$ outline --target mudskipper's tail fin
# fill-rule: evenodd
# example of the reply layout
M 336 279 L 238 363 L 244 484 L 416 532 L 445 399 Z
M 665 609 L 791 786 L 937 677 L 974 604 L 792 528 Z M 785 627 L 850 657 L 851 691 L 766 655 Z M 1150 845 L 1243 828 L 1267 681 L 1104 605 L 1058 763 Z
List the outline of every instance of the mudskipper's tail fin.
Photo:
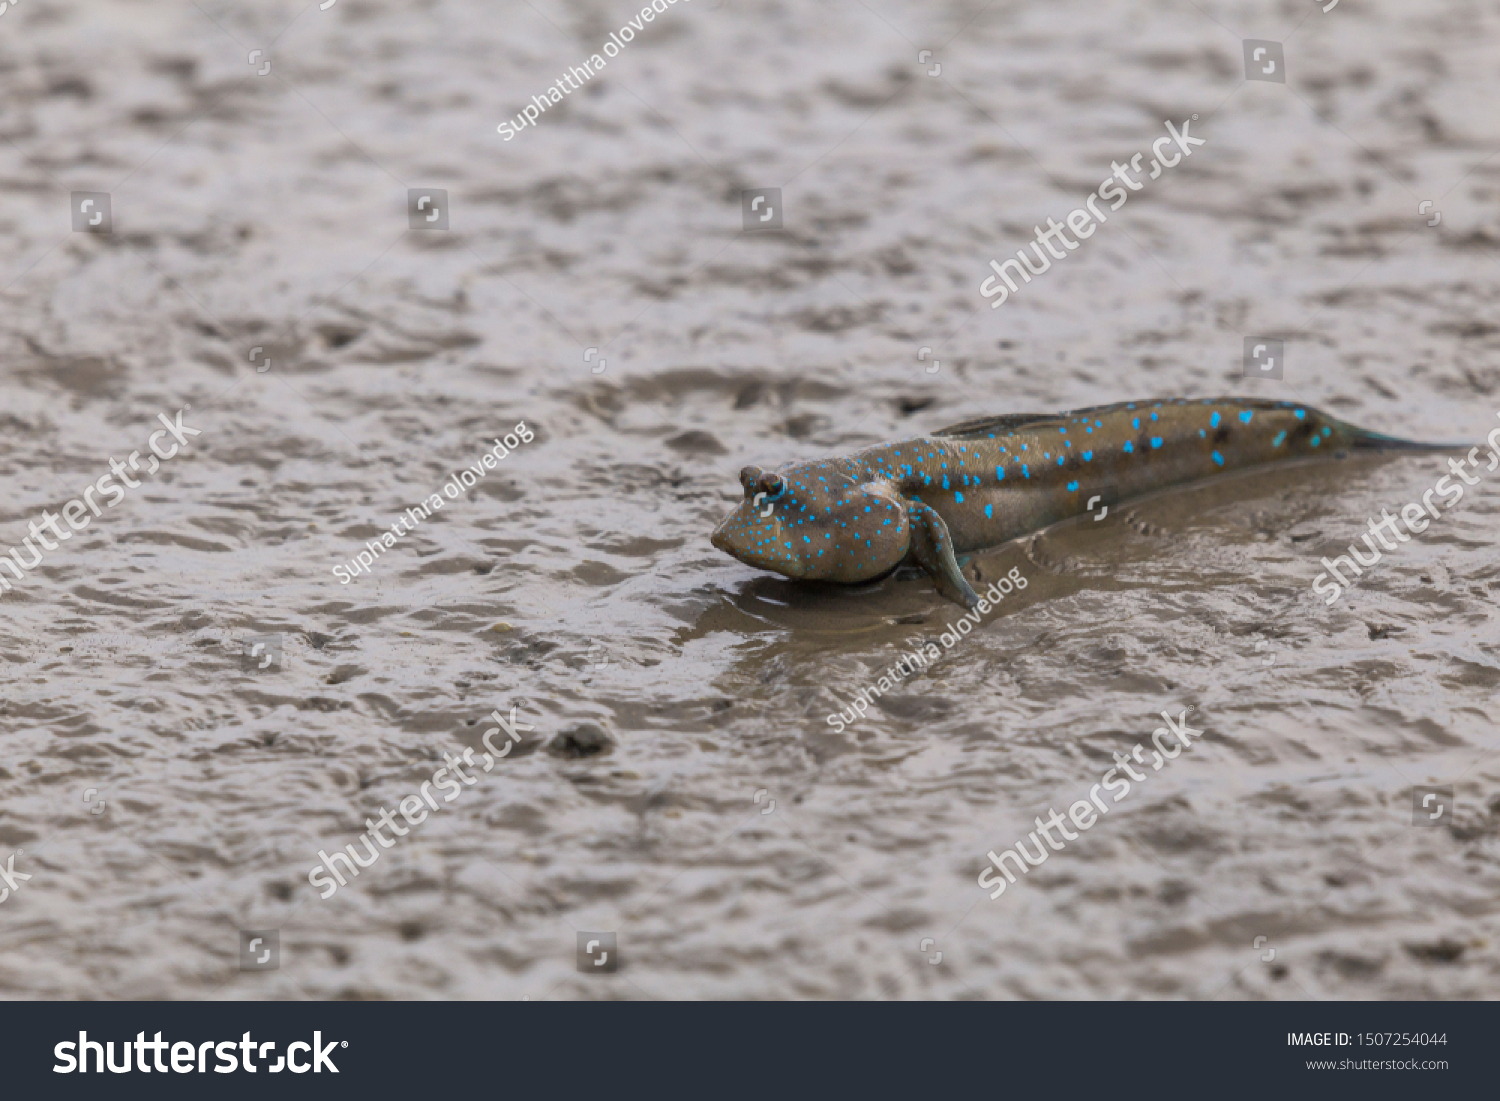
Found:
M 1440 452 L 1467 450 L 1472 446 L 1466 443 L 1452 442 L 1431 442 L 1411 440 L 1351 427 L 1351 445 L 1354 450 Z

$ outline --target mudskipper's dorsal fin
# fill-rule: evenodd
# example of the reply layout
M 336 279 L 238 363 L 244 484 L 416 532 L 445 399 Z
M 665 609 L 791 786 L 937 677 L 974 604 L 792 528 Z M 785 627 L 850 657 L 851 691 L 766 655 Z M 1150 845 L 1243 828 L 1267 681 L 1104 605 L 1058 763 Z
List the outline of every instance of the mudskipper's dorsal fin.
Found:
M 1062 418 L 1058 413 L 1043 414 L 1012 414 L 975 418 L 940 429 L 930 434 L 936 436 L 955 438 L 985 438 L 991 435 L 999 435 L 1003 432 L 1011 432 L 1021 427 L 1048 421 L 1058 421 Z

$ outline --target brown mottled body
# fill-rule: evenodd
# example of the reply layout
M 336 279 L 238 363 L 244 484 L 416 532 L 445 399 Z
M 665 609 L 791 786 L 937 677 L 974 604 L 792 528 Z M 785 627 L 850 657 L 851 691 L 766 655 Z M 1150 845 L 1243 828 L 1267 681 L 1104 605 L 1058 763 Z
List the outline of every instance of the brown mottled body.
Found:
M 713 544 L 749 564 L 797 578 L 855 582 L 873 579 L 906 562 L 922 565 L 948 599 L 971 605 L 978 600 L 958 570 L 955 555 L 996 545 L 1090 510 L 1225 473 L 1361 449 L 1428 447 L 1358 429 L 1307 406 L 1266 400 L 1226 398 L 1124 403 L 1057 414 L 1023 414 L 971 420 L 926 436 L 870 448 L 844 458 L 799 464 L 771 474 L 749 466 L 740 474 L 747 498 L 714 532 Z

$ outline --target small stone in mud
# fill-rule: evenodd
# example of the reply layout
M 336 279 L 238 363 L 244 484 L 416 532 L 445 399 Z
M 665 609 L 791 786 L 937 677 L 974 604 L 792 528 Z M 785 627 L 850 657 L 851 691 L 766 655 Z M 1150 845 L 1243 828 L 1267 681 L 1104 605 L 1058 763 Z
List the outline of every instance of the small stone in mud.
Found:
M 828 423 L 828 418 L 814 414 L 801 414 L 787 419 L 784 423 L 783 430 L 789 437 L 796 439 L 804 439 L 809 437 L 822 427 Z
M 1436 943 L 1428 944 L 1405 945 L 1406 951 L 1418 960 L 1431 963 L 1447 963 L 1456 962 L 1464 953 L 1466 946 L 1445 937 Z
M 665 441 L 666 446 L 680 453 L 696 455 L 726 455 L 726 450 L 714 436 L 701 430 L 691 429 L 679 433 Z
M 592 723 L 583 723 L 555 736 L 547 747 L 549 753 L 561 757 L 574 759 L 596 756 L 612 748 L 615 742 L 601 727 Z
M 753 382 L 741 388 L 736 397 L 734 408 L 738 410 L 749 408 L 761 401 L 766 389 L 763 383 Z

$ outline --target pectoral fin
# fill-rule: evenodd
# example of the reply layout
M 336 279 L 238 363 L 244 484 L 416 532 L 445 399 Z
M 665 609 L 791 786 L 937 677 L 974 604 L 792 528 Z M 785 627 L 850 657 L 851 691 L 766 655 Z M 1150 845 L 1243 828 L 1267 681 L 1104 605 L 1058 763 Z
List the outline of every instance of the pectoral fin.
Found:
M 930 507 L 918 501 L 907 500 L 910 533 L 910 552 L 933 580 L 941 596 L 967 607 L 975 607 L 980 600 L 963 577 L 957 563 L 950 534 L 942 518 Z

